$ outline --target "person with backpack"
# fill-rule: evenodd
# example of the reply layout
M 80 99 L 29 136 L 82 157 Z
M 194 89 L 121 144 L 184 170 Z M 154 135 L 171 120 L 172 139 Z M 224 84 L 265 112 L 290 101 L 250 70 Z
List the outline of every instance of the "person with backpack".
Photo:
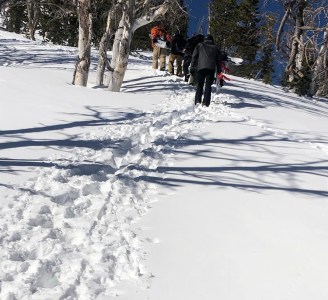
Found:
M 210 105 L 211 95 L 211 87 L 215 78 L 215 73 L 222 74 L 221 65 L 224 58 L 221 52 L 219 47 L 214 43 L 214 39 L 212 35 L 208 34 L 205 38 L 204 42 L 197 45 L 192 55 L 191 67 L 190 72 L 194 75 L 197 71 L 197 85 L 195 97 L 195 105 L 202 103 L 202 105 L 207 107 Z M 202 102 L 202 97 L 204 94 L 203 100 Z
M 174 75 L 174 63 L 176 60 L 176 67 L 177 65 L 176 74 L 177 76 L 181 77 L 183 76 L 182 71 L 182 64 L 184 53 L 184 49 L 186 45 L 186 41 L 183 37 L 179 32 L 176 32 L 173 36 L 171 43 L 171 49 L 169 57 L 168 70 L 171 75 Z
M 169 46 L 171 41 L 171 37 L 170 35 L 165 29 L 162 24 L 159 24 L 151 29 L 151 38 L 152 42 L 153 54 L 152 68 L 156 70 L 158 69 L 158 62 L 159 60 L 160 67 L 160 71 L 165 71 L 166 64 L 167 48 L 162 48 L 157 45 L 156 44 L 158 40 L 161 40 L 166 41 L 166 46 Z
M 204 35 L 202 34 L 197 34 L 188 39 L 187 38 L 185 49 L 183 61 L 183 71 L 185 78 L 185 82 L 188 82 L 190 76 L 189 67 L 191 63 L 192 55 L 194 50 L 197 45 L 198 44 L 204 41 Z

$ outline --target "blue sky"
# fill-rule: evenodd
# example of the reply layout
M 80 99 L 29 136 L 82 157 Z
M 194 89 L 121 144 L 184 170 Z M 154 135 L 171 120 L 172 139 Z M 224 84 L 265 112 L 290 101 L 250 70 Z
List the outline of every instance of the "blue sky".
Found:
M 189 10 L 189 25 L 188 36 L 190 36 L 197 31 L 199 24 L 201 21 L 202 17 L 204 17 L 206 22 L 204 30 L 206 30 L 207 26 L 208 5 L 210 2 L 210 0 L 185 0 L 185 4 L 188 6 Z M 205 33 L 207 32 L 202 32 Z
M 205 22 L 204 25 L 204 32 L 200 32 L 206 34 L 207 26 L 208 6 L 211 1 L 209 0 L 185 0 L 184 3 L 188 6 L 189 10 L 189 25 L 188 36 L 190 36 L 194 33 L 196 32 L 203 17 Z M 267 9 L 270 9 L 271 11 L 276 10 L 280 5 L 273 1 L 268 1 L 268 5 Z M 264 2 L 264 0 L 260 0 L 260 7 Z

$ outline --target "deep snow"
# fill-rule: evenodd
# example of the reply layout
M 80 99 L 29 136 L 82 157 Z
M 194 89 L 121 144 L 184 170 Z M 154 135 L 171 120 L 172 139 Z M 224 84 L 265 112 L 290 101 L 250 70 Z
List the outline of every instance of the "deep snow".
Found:
M 1 145 L 0 150 L 0 258 L 1 299 L 149 299 L 153 300 L 210 299 L 238 300 L 243 299 L 326 299 L 328 295 L 326 282 L 328 266 L 327 174 L 328 136 L 327 124 L 328 108 L 327 100 L 302 98 L 276 87 L 235 77 L 218 94 L 214 94 L 209 109 L 193 106 L 194 90 L 179 78 L 152 74 L 150 53 L 131 57 L 121 93 L 111 93 L 94 84 L 96 57 L 95 51 L 88 89 L 71 85 L 76 49 L 29 41 L 17 35 L 0 30 Z

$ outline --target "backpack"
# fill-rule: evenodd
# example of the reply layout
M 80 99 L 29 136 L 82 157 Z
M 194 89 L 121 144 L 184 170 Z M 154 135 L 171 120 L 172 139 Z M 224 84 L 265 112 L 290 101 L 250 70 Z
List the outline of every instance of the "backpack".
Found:
M 192 54 L 194 50 L 197 45 L 198 44 L 204 41 L 204 35 L 200 34 L 197 35 L 192 37 L 187 40 L 186 47 L 186 52 Z
M 221 50 L 220 53 L 221 51 L 221 61 L 228 61 L 228 54 L 224 51 Z

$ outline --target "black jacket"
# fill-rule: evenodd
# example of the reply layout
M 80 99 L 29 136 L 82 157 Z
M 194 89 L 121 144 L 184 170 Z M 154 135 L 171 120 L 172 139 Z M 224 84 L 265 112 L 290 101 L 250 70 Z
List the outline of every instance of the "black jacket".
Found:
M 191 67 L 192 69 L 196 69 L 198 71 L 204 69 L 209 69 L 215 72 L 216 70 L 219 74 L 221 71 L 221 64 L 223 60 L 223 58 L 220 50 L 218 46 L 216 46 L 212 40 L 205 40 L 205 41 L 197 45 L 194 51 L 192 56 Z
M 181 34 L 175 34 L 173 37 L 172 41 L 171 52 L 172 54 L 179 55 L 183 56 L 184 54 L 184 49 L 186 45 L 186 41 Z
M 197 35 L 190 38 L 186 41 L 185 54 L 186 55 L 190 55 L 191 57 L 194 50 L 197 45 L 198 44 L 204 41 L 204 35 L 200 34 Z

